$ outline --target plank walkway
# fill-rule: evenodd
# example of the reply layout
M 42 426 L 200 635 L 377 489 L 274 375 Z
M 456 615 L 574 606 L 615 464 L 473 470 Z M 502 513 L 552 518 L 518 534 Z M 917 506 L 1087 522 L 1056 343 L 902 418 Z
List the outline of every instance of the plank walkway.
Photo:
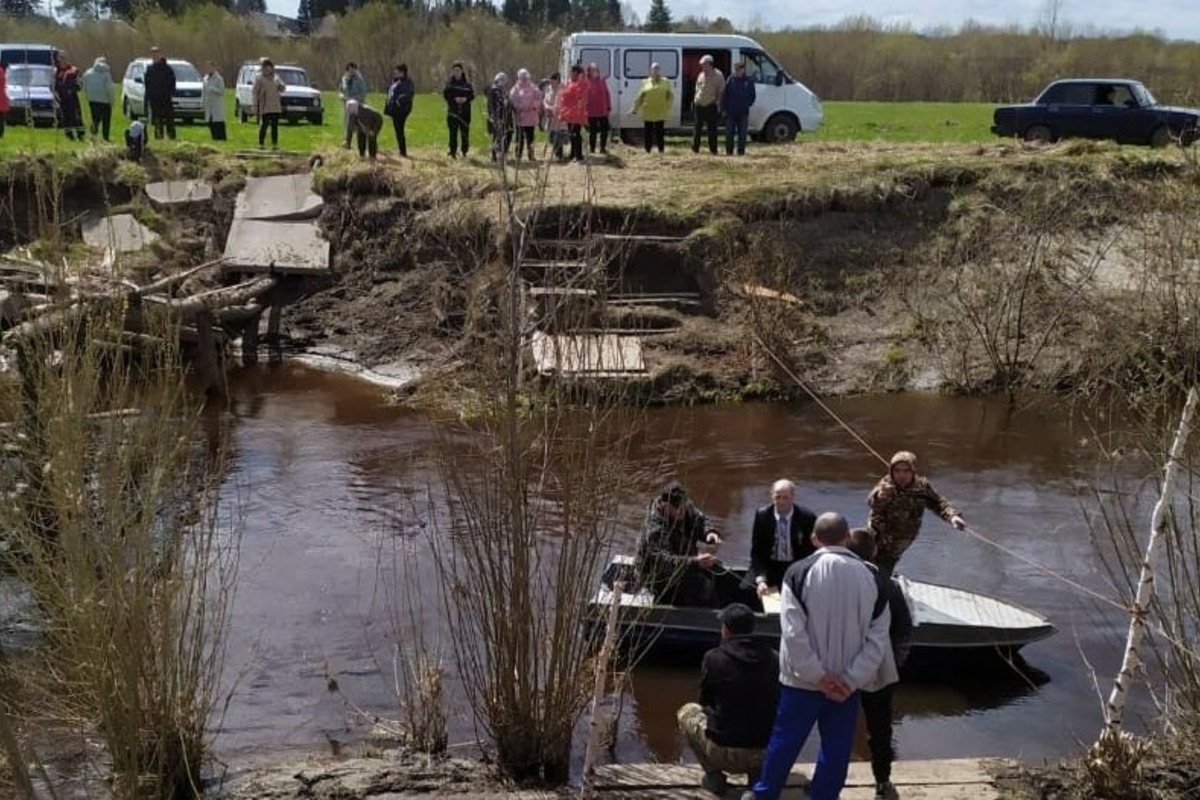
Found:
M 1001 759 L 953 759 L 949 760 L 897 761 L 893 769 L 893 781 L 902 800 L 998 800 L 1002 797 L 992 776 L 1012 763 Z M 699 788 L 701 769 L 696 766 L 657 764 L 603 765 L 597 772 L 597 788 L 601 797 L 611 800 L 712 800 L 715 796 Z M 841 800 L 870 800 L 875 793 L 869 762 L 853 762 Z M 812 765 L 801 765 L 793 771 L 782 796 L 783 800 L 800 800 L 808 796 L 804 789 L 812 770 Z M 743 778 L 735 775 L 725 798 L 739 798 L 744 788 Z

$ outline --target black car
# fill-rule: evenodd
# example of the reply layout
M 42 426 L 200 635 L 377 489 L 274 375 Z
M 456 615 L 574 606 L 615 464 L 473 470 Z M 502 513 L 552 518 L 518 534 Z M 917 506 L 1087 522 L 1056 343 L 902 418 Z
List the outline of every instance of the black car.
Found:
M 998 107 L 994 113 L 992 133 L 1007 137 L 1017 136 L 1029 141 L 1053 141 L 1063 138 L 1085 138 L 1113 140 L 1119 143 L 1162 147 L 1174 141 L 1186 146 L 1197 140 L 1200 110 L 1159 105 L 1149 90 L 1141 82 L 1125 79 L 1071 79 L 1052 82 L 1032 104 Z

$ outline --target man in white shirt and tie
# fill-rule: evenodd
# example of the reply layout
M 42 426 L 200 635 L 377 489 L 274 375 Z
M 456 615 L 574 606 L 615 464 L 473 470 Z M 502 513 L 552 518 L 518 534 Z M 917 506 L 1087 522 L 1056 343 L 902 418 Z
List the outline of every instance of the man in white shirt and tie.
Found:
M 743 585 L 752 586 L 760 598 L 767 593 L 778 590 L 785 572 L 792 563 L 803 559 L 816 551 L 810 537 L 817 517 L 812 511 L 795 503 L 795 485 L 791 480 L 779 479 L 772 485 L 772 503 L 757 510 L 753 522 L 751 548 L 751 565 Z

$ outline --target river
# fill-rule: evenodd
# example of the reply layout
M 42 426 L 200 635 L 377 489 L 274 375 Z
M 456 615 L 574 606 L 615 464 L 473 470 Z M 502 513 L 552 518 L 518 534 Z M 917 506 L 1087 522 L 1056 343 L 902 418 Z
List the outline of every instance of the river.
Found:
M 427 417 L 386 404 L 376 389 L 344 376 L 287 365 L 241 370 L 232 379 L 234 464 L 225 497 L 240 499 L 245 529 L 226 668 L 234 693 L 216 742 L 219 755 L 234 765 L 289 751 L 339 750 L 360 740 L 367 730 L 357 711 L 395 718 L 392 663 L 393 618 L 388 609 L 396 573 L 379 567 L 404 549 L 438 485 L 431 452 L 439 438 Z M 1004 756 L 1038 759 L 1069 755 L 1097 734 L 1102 720 L 1092 668 L 1105 692 L 1118 664 L 1126 618 L 1023 559 L 1111 595 L 1085 519 L 1097 459 L 1086 428 L 1049 400 L 1011 415 L 1002 400 L 905 393 L 834 401 L 830 405 L 880 453 L 912 448 L 931 481 L 986 537 L 1023 556 L 1015 557 L 927 516 L 921 537 L 901 565 L 906 574 L 1010 599 L 1051 617 L 1059 634 L 1023 651 L 1040 680 L 955 675 L 949 681 L 905 683 L 896 695 L 897 737 L 901 758 Z M 771 481 L 788 476 L 798 483 L 798 501 L 818 511 L 841 510 L 855 523 L 865 517 L 865 496 L 882 471 L 879 462 L 813 405 L 747 404 L 649 410 L 647 420 L 665 449 L 680 455 L 679 474 L 697 503 L 725 531 L 724 557 L 746 560 L 752 510 L 768 501 Z M 682 747 L 674 728 L 674 710 L 696 694 L 697 670 L 686 666 L 641 665 L 633 672 L 616 750 L 620 760 L 678 760 Z M 475 734 L 458 689 L 450 682 L 452 743 L 470 742 Z M 632 550 L 645 501 L 657 486 L 647 486 L 644 495 L 628 498 L 622 548 Z M 424 598 L 420 611 L 435 638 L 437 593 L 428 569 L 416 593 Z

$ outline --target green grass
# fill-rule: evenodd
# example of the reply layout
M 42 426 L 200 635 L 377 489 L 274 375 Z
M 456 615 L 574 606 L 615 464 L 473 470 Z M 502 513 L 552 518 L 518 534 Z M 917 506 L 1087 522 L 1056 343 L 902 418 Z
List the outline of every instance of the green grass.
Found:
M 800 141 L 972 142 L 990 142 L 996 139 L 989 131 L 993 106 L 989 104 L 826 102 L 823 127 L 814 135 L 803 134 Z M 324 92 L 325 124 L 317 127 L 304 122 L 280 125 L 280 146 L 285 149 L 306 151 L 337 147 L 341 141 L 341 107 L 335 92 Z M 406 128 L 410 149 L 446 149 L 445 107 L 439 95 L 432 93 L 418 96 Z M 16 152 L 54 152 L 78 149 L 79 145 L 69 142 L 60 130 L 9 127 L 0 143 L 0 154 Z M 226 92 L 228 141 L 221 146 L 230 151 L 257 148 L 257 122 L 240 123 L 233 114 L 233 91 Z M 482 152 L 486 139 L 485 115 L 482 98 L 473 107 L 472 147 Z M 212 143 L 206 125 L 196 124 L 177 126 L 179 142 Z M 115 102 L 112 139 L 120 144 L 127 122 L 120 113 L 120 98 Z M 390 123 L 385 121 L 380 150 L 393 153 L 395 143 Z M 375 109 L 382 109 L 384 96 L 375 92 L 367 100 Z
M 828 102 L 823 104 L 825 113 L 822 126 L 814 136 L 804 137 L 819 141 L 958 142 L 993 142 L 997 139 L 990 131 L 995 104 L 973 103 L 894 103 L 872 102 Z

